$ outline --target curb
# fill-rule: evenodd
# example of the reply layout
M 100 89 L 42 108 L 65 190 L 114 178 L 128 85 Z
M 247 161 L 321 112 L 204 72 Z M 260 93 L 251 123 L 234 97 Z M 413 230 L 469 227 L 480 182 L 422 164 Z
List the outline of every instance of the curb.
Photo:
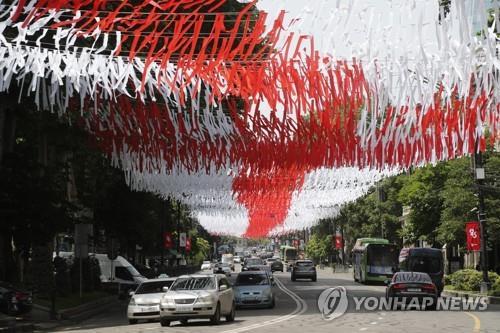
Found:
M 461 291 L 443 290 L 442 295 L 442 296 L 449 297 L 467 297 L 465 298 L 474 297 L 485 297 L 488 299 L 487 303 L 490 304 L 500 304 L 500 297 L 492 296 L 487 296 L 482 294 L 472 293 L 474 292 Z

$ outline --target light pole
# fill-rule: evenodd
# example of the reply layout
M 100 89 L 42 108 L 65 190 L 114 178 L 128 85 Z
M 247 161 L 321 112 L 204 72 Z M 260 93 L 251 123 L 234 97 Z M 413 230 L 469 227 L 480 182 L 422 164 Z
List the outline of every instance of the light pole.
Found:
M 485 171 L 483 166 L 482 153 L 476 149 L 473 162 L 474 166 L 474 174 L 477 191 L 478 199 L 478 215 L 480 230 L 481 253 L 480 258 L 481 267 L 483 280 L 480 288 L 482 293 L 487 293 L 489 289 L 490 285 L 488 274 L 488 265 L 487 242 L 487 223 L 486 218 L 484 196 L 482 187 L 483 187 L 485 176 Z

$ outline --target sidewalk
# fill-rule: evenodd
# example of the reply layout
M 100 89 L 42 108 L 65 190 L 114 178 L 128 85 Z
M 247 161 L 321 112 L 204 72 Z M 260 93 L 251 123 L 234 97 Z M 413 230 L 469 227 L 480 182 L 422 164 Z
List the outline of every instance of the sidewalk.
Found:
M 463 291 L 447 290 L 443 290 L 442 295 L 442 296 L 447 297 L 463 297 L 467 298 L 472 297 L 487 297 L 488 299 L 488 304 L 500 304 L 500 297 L 490 296 L 486 296 L 486 295 L 473 292 L 469 291 Z

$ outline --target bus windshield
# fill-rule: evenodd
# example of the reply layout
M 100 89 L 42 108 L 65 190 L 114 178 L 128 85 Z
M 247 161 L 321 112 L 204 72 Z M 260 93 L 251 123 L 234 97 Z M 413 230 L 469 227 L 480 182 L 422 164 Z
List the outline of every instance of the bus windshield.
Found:
M 398 255 L 399 255 L 395 246 L 391 244 L 371 244 L 367 246 L 367 264 L 372 266 L 393 267 L 397 267 L 398 263 Z

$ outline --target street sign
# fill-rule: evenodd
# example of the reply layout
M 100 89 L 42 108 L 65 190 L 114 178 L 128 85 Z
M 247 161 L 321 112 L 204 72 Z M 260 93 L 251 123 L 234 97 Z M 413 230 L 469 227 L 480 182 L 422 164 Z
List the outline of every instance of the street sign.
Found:
M 187 239 L 186 233 L 180 233 L 179 236 L 179 246 L 182 247 L 186 247 L 186 237 Z
M 467 224 L 465 229 L 466 233 L 467 245 L 467 250 L 470 251 L 480 251 L 481 249 L 480 230 L 480 226 L 478 221 L 473 221 L 465 223 Z

